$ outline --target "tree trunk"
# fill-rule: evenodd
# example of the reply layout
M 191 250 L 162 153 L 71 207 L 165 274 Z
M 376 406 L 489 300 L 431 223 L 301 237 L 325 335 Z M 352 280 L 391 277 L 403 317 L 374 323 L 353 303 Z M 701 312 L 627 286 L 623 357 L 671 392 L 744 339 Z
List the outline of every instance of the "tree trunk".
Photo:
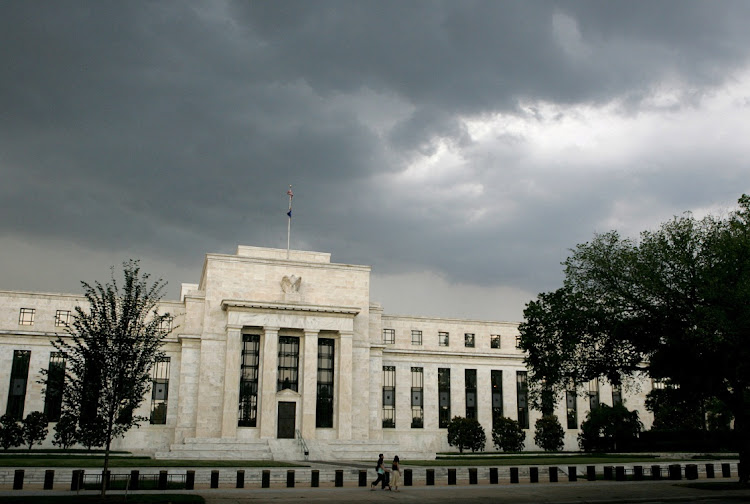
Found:
M 106 483 L 105 479 L 108 471 L 109 463 L 110 451 L 112 435 L 112 424 L 113 420 L 110 418 L 108 421 L 105 448 L 105 455 L 103 472 L 102 473 L 101 496 L 103 499 L 106 495 Z

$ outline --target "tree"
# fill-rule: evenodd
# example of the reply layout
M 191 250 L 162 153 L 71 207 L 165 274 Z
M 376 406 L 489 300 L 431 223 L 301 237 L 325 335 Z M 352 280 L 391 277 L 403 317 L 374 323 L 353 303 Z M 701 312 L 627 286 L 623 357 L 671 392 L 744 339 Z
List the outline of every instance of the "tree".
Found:
M 54 428 L 54 435 L 52 443 L 57 446 L 59 446 L 64 449 L 67 449 L 75 443 L 77 438 L 77 421 L 75 417 L 69 414 L 62 414 L 59 419 Z
M 449 445 L 458 447 L 461 454 L 465 448 L 471 449 L 472 452 L 485 450 L 486 436 L 483 428 L 479 422 L 475 419 L 470 419 L 456 416 L 449 422 L 447 435 Z
M 646 398 L 645 405 L 646 409 L 654 414 L 654 420 L 651 429 L 657 431 L 694 431 L 706 429 L 706 399 L 693 397 L 690 393 L 685 394 L 682 389 L 667 388 L 655 389 L 649 392 Z
M 16 419 L 7 414 L 0 417 L 0 444 L 6 452 L 10 448 L 21 445 L 23 439 L 22 434 L 23 434 L 21 426 Z
M 545 451 L 550 452 L 556 452 L 562 450 L 564 443 L 564 431 L 556 415 L 546 415 L 536 420 L 535 427 L 534 443 Z
M 581 432 L 578 436 L 579 447 L 584 451 L 593 452 L 608 452 L 626 449 L 637 439 L 638 433 L 643 429 L 637 411 L 630 411 L 620 404 L 613 407 L 602 404 L 588 412 L 585 420 L 581 426 Z
M 48 433 L 48 421 L 45 415 L 39 411 L 35 411 L 28 414 L 22 422 L 22 437 L 24 442 L 28 447 L 29 451 L 32 449 L 33 445 L 44 441 Z
M 735 420 L 735 430 L 740 441 L 741 481 L 747 483 L 750 463 L 750 347 L 747 343 L 750 332 L 750 196 L 743 195 L 736 210 L 722 217 L 707 216 L 699 221 L 689 214 L 674 218 L 652 231 L 644 231 L 638 240 L 623 238 L 615 231 L 598 235 L 590 242 L 577 245 L 564 263 L 565 278 L 561 288 L 541 295 L 526 305 L 525 320 L 520 326 L 520 347 L 526 351 L 531 395 L 538 398 L 541 387 L 547 387 L 560 395 L 568 383 L 580 383 L 603 376 L 615 385 L 627 385 L 634 376 L 666 379 L 702 400 L 718 399 L 729 408 Z
M 507 417 L 499 417 L 495 422 L 492 432 L 493 443 L 497 449 L 507 452 L 520 452 L 524 449 L 525 441 L 525 432 L 517 421 Z
M 97 281 L 93 286 L 82 281 L 87 307 L 76 306 L 74 317 L 65 334 L 59 336 L 53 343 L 56 349 L 66 355 L 67 365 L 63 398 L 63 413 L 72 415 L 79 420 L 79 442 L 90 447 L 103 444 L 105 449 L 104 472 L 109 469 L 109 458 L 112 440 L 123 435 L 133 426 L 146 419 L 133 414 L 150 388 L 151 384 L 150 370 L 156 361 L 164 356 L 161 347 L 168 330 L 169 313 L 159 313 L 158 308 L 166 284 L 161 279 L 151 284 L 147 273 L 141 273 L 138 261 L 131 260 L 123 264 L 123 284 L 119 285 L 112 270 L 111 281 L 103 285 Z M 102 485 L 102 497 L 107 492 Z

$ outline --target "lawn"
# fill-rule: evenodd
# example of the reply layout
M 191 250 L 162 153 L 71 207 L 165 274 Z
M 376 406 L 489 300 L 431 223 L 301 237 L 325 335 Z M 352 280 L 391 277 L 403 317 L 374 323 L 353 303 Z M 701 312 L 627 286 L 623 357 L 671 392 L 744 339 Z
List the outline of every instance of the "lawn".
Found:
M 209 467 L 213 468 L 228 467 L 307 467 L 303 464 L 280 462 L 279 461 L 237 460 L 157 460 L 149 457 L 129 456 L 125 457 L 119 456 L 110 457 L 110 468 L 153 467 L 167 468 L 172 467 Z M 60 454 L 50 455 L 44 454 L 34 455 L 0 454 L 0 467 L 12 467 L 16 468 L 29 467 L 104 467 L 104 457 L 99 455 Z
M 587 454 L 549 455 L 536 454 L 532 455 L 508 455 L 496 456 L 475 454 L 477 455 L 455 455 L 449 456 L 441 455 L 435 460 L 402 460 L 402 464 L 408 466 L 426 466 L 445 467 L 468 466 L 510 466 L 561 465 L 631 464 L 637 462 L 649 463 L 657 460 L 661 463 L 672 461 L 672 459 L 664 459 L 651 455 Z

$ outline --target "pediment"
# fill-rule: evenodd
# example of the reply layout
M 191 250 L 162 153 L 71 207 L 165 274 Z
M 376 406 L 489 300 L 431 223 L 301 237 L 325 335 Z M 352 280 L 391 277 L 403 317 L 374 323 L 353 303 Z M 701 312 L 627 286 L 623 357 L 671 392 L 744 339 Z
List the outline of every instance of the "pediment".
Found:
M 282 390 L 277 392 L 277 398 L 282 399 L 288 399 L 290 400 L 297 399 L 301 398 L 301 394 L 293 390 L 289 389 L 284 389 Z

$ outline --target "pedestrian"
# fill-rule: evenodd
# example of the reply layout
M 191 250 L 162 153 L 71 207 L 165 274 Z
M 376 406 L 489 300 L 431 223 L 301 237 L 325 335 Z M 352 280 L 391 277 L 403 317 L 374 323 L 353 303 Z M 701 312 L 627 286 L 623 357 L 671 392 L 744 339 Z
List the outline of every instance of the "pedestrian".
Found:
M 390 484 L 393 486 L 394 491 L 399 491 L 398 489 L 400 482 L 401 478 L 400 463 L 399 457 L 396 455 L 393 460 L 391 469 L 392 473 L 392 480 Z
M 383 462 L 384 458 L 383 454 L 381 453 L 376 464 L 376 468 L 377 478 L 371 485 L 371 490 L 375 490 L 378 483 L 382 481 L 383 487 L 385 486 L 385 471 Z

